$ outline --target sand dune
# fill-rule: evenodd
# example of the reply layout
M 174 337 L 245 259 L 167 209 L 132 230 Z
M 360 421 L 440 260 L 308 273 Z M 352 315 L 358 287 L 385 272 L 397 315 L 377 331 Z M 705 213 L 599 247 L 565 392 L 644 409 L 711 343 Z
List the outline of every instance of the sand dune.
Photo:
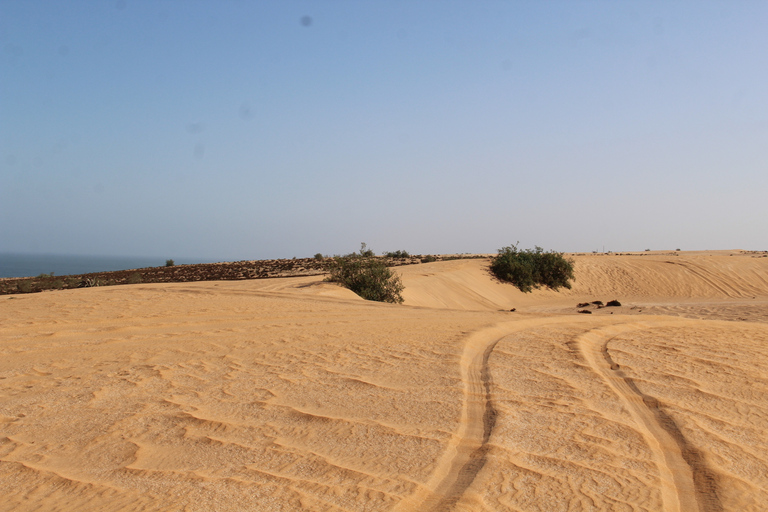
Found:
M 5 297 L 0 300 L 0 510 L 370 510 L 479 510 L 568 511 L 572 510 L 757 511 L 768 510 L 768 259 L 760 253 L 720 252 L 576 256 L 576 280 L 572 290 L 521 292 L 488 276 L 486 260 L 457 260 L 397 268 L 406 287 L 404 305 L 374 304 L 317 277 L 96 288 Z M 623 306 L 578 314 L 577 302 L 619 299 Z

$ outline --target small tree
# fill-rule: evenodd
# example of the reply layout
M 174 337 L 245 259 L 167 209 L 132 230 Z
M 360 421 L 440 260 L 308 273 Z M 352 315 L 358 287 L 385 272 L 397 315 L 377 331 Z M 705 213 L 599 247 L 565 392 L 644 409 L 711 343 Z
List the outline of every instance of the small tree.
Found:
M 337 282 L 351 290 L 366 300 L 395 303 L 403 303 L 401 293 L 404 288 L 398 275 L 388 268 L 382 260 L 375 257 L 372 251 L 366 249 L 366 245 L 362 244 L 360 254 L 355 253 L 345 256 L 334 257 L 329 264 L 330 275 L 327 280 L 333 282 Z
M 166 267 L 170 267 L 175 265 L 175 263 L 173 259 L 167 259 L 165 265 Z
M 497 256 L 491 260 L 490 270 L 500 280 L 510 282 L 524 292 L 529 292 L 543 285 L 556 291 L 559 287 L 571 288 L 570 281 L 575 279 L 574 274 L 574 263 L 572 259 L 567 259 L 560 253 L 552 251 L 546 252 L 540 247 L 536 246 L 534 250 L 528 249 L 522 251 L 518 250 L 516 245 L 500 248 Z
M 367 248 L 367 244 L 365 243 L 361 243 L 361 247 L 359 255 L 366 258 L 374 256 L 374 252 L 372 250 L 368 249 Z M 352 253 L 353 256 L 356 253 Z

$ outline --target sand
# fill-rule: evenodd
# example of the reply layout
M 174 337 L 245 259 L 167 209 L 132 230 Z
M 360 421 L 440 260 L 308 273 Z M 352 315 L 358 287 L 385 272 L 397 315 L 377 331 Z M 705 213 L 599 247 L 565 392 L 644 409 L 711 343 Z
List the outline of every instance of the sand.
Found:
M 368 302 L 320 277 L 120 286 L 0 297 L 0 510 L 188 511 L 297 510 L 360 511 L 389 510 L 640 511 L 768 511 L 768 257 L 743 251 L 577 255 L 574 289 L 524 294 L 489 277 L 486 260 L 456 260 L 397 268 L 406 287 L 403 306 Z M 620 300 L 623 306 L 578 314 L 577 302 Z

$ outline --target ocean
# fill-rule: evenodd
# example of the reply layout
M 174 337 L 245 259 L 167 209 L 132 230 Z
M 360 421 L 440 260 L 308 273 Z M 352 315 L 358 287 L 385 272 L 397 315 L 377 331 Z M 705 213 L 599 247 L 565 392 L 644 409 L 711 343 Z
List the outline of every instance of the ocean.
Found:
M 37 276 L 43 273 L 49 274 L 52 272 L 58 276 L 151 267 L 164 266 L 167 259 L 160 258 L 138 257 L 75 256 L 71 255 L 24 254 L 0 253 L 0 278 Z M 182 260 L 174 259 L 175 264 L 199 263 L 204 262 L 199 260 Z

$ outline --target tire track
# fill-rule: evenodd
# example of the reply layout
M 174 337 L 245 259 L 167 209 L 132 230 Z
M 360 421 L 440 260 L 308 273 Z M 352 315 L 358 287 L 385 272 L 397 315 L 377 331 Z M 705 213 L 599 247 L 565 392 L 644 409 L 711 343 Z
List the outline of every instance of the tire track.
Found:
M 419 487 L 417 491 L 396 506 L 394 511 L 444 511 L 452 509 L 471 485 L 477 475 L 485 465 L 490 448 L 488 444 L 496 422 L 497 412 L 493 405 L 492 394 L 493 384 L 488 362 L 493 350 L 501 339 L 515 332 L 546 325 L 565 323 L 574 323 L 574 319 L 566 317 L 525 320 L 501 323 L 470 335 L 467 339 L 460 363 L 462 380 L 464 384 L 464 400 L 459 428 L 449 443 L 429 481 Z
M 667 261 L 667 263 L 677 265 L 683 268 L 693 275 L 698 278 L 704 283 L 724 295 L 730 298 L 737 298 L 749 296 L 743 292 L 744 288 L 738 288 L 728 282 L 721 277 L 717 275 L 705 268 L 700 267 L 688 262 Z M 749 295 L 753 294 L 751 290 Z
M 502 339 L 514 333 L 538 327 L 559 325 L 580 326 L 587 330 L 576 339 L 579 350 L 587 363 L 621 399 L 653 453 L 660 472 L 663 507 L 666 512 L 718 512 L 723 510 L 717 491 L 717 480 L 705 465 L 702 455 L 686 441 L 675 422 L 663 409 L 658 400 L 641 392 L 632 379 L 627 376 L 611 358 L 607 348 L 608 342 L 618 335 L 627 332 L 665 326 L 686 326 L 696 321 L 656 319 L 633 323 L 597 323 L 589 319 L 566 317 L 553 317 L 501 323 L 470 335 L 467 339 L 460 364 L 462 380 L 464 384 L 464 400 L 459 427 L 439 460 L 429 481 L 419 485 L 416 491 L 393 508 L 397 511 L 449 511 L 455 506 L 486 464 L 490 448 L 489 442 L 496 424 L 497 412 L 493 404 L 493 382 L 488 363 L 494 349 Z
M 479 472 L 486 464 L 489 447 L 488 442 L 496 422 L 497 412 L 491 399 L 492 380 L 488 366 L 488 360 L 491 353 L 501 338 L 498 338 L 488 346 L 484 352 L 480 369 L 480 379 L 484 393 L 484 410 L 482 416 L 482 438 L 479 445 L 469 456 L 458 471 L 455 479 L 452 483 L 448 480 L 443 482 L 444 490 L 438 489 L 437 496 L 443 496 L 435 503 L 429 503 L 427 510 L 451 510 L 472 483 Z
M 480 470 L 485 466 L 488 449 L 487 443 L 490 438 L 496 419 L 496 412 L 491 400 L 491 378 L 488 366 L 488 359 L 499 340 L 508 333 L 500 325 L 474 333 L 467 339 L 460 363 L 462 380 L 464 385 L 464 398 L 459 428 L 451 440 L 429 481 L 406 499 L 399 503 L 395 510 L 400 511 L 443 511 L 452 508 L 471 484 Z
M 716 478 L 706 466 L 700 452 L 687 442 L 674 420 L 665 412 L 657 399 L 643 393 L 631 378 L 626 375 L 612 359 L 607 347 L 611 339 L 626 332 L 663 326 L 688 325 L 687 321 L 654 321 L 648 322 L 615 325 L 591 330 L 579 336 L 577 340 L 583 356 L 594 371 L 601 376 L 613 391 L 619 396 L 654 453 L 661 476 L 661 487 L 664 510 L 671 512 L 718 512 L 724 510 L 718 498 Z

